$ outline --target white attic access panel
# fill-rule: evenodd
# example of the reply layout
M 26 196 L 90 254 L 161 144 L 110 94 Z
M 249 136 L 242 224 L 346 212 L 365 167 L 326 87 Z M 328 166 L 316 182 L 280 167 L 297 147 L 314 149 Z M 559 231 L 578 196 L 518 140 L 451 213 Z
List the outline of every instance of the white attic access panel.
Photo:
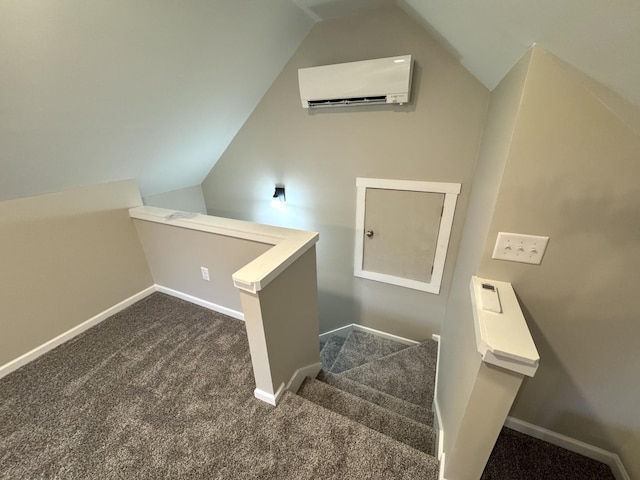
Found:
M 357 178 L 356 236 L 355 241 L 354 276 L 433 293 L 439 294 L 457 198 L 461 188 L 460 183 L 450 183 Z

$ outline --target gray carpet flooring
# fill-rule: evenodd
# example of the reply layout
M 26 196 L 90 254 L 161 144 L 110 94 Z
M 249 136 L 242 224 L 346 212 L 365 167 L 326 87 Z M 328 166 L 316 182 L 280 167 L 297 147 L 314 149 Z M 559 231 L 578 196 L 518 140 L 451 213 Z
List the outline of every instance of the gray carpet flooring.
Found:
M 353 330 L 346 338 L 336 356 L 330 370 L 331 373 L 340 373 L 354 368 L 370 362 L 375 359 L 385 357 L 402 349 L 406 348 L 406 345 L 359 330 Z
M 415 347 L 394 346 L 357 334 L 352 338 L 326 341 L 321 357 L 327 372 L 341 355 L 340 374 L 322 373 L 318 378 L 326 383 L 308 380 L 298 395 L 286 392 L 277 408 L 253 398 L 254 383 L 244 323 L 157 292 L 0 380 L 0 479 L 322 479 L 437 479 L 438 462 L 424 451 L 433 452 L 433 433 L 414 422 L 430 425 L 435 369 L 435 341 Z M 608 480 L 614 478 L 607 466 L 504 428 L 481 480 Z M 423 374 L 416 393 L 405 387 Z M 408 375 L 403 383 L 393 376 Z M 368 349 L 377 349 L 371 357 L 367 358 Z M 353 352 L 342 352 L 344 345 Z
M 317 404 L 358 422 L 363 425 L 401 442 L 415 449 L 433 456 L 435 452 L 435 431 L 431 427 L 350 394 L 321 381 L 307 378 L 298 392 L 299 395 Z
M 324 370 L 330 371 L 346 339 L 347 338 L 336 335 L 332 335 L 326 342 L 320 344 L 321 351 L 320 352 L 320 359 L 323 366 Z
M 276 409 L 252 397 L 254 384 L 244 323 L 161 294 L 156 293 L 0 380 L 0 479 L 164 479 L 169 478 L 218 479 L 436 479 L 438 464 L 427 455 L 293 394 L 286 393 Z
M 346 378 L 344 376 L 322 372 L 318 375 L 318 379 L 341 390 L 350 393 L 363 399 L 421 423 L 428 425 L 433 425 L 433 413 L 429 407 L 424 407 L 407 402 L 406 401 Z
M 616 480 L 608 466 L 591 459 L 507 428 L 503 428 L 480 480 Z
M 410 346 L 358 329 L 352 329 L 345 338 L 331 337 L 321 344 L 321 359 L 325 371 L 321 371 L 316 379 L 307 378 L 297 393 L 304 398 L 367 427 L 429 456 L 431 461 L 437 464 L 435 457 L 436 445 L 436 433 L 432 426 L 433 416 L 430 412 L 430 403 L 424 403 L 428 396 L 423 392 L 432 392 L 435 379 L 435 366 L 437 359 L 437 343 L 429 341 L 427 345 Z M 388 379 L 393 376 L 398 383 L 402 383 L 402 379 L 412 379 L 418 376 L 418 370 L 420 378 L 411 388 L 402 387 L 399 391 L 403 398 L 399 398 L 398 393 Z M 401 394 L 409 390 L 413 392 L 413 396 Z M 424 357 L 430 355 L 430 360 L 425 362 Z M 416 355 L 421 360 L 416 363 Z
M 378 390 L 423 407 L 431 408 L 433 400 L 437 357 L 437 345 L 435 341 L 430 340 L 419 345 L 406 348 L 394 353 L 343 372 L 343 376 Z

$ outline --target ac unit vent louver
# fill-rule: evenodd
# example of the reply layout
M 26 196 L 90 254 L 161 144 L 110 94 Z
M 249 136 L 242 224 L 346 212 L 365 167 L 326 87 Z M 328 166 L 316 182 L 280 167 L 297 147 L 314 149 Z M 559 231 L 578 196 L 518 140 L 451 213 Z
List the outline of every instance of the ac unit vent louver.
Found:
M 376 104 L 387 104 L 386 96 L 374 96 L 372 97 L 357 97 L 341 99 L 323 100 L 310 100 L 308 103 L 309 108 L 335 107 L 336 106 L 352 106 Z

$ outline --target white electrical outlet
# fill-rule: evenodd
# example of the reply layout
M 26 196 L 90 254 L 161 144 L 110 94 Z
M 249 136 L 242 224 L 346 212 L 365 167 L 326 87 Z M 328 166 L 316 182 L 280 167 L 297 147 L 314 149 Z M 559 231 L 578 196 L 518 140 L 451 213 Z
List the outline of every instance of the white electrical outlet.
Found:
M 201 272 L 203 280 L 208 281 L 210 281 L 209 271 L 208 268 L 204 267 L 201 267 Z
M 549 237 L 500 232 L 499 231 L 492 258 L 502 260 L 532 264 L 540 264 L 544 255 L 547 245 Z

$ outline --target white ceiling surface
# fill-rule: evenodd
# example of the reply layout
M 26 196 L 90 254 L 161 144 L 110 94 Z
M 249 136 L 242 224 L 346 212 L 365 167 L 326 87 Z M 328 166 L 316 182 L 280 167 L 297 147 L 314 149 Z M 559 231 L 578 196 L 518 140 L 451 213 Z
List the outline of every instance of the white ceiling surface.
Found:
M 408 5 L 422 17 L 459 52 L 462 64 L 490 89 L 494 88 L 531 45 L 537 43 L 560 58 L 607 86 L 640 107 L 640 1 L 636 0 L 454 0 L 405 0 Z
M 534 41 L 640 107 L 640 0 L 302 0 L 139 0 L 135 1 L 35 0 L 1 0 L 0 11 L 0 200 L 125 178 L 137 178 L 143 195 L 151 195 L 201 183 L 316 20 L 349 14 L 356 8 L 397 4 L 414 15 L 435 32 L 460 59 L 461 63 L 489 89 L 493 89 Z
M 100 1 L 70 0 L 1 0 L 0 5 L 0 201 L 124 178 L 136 178 L 144 196 L 200 184 L 313 25 L 313 21 L 289 0 L 193 0 L 177 2 L 173 0 Z
M 634 104 L 640 107 L 640 0 L 396 0 L 396 4 L 415 16 L 442 39 L 466 68 L 488 88 L 492 90 L 533 44 L 537 43 L 563 60 L 597 80 Z M 292 0 L 317 21 L 347 14 L 357 8 L 395 3 L 392 0 Z

